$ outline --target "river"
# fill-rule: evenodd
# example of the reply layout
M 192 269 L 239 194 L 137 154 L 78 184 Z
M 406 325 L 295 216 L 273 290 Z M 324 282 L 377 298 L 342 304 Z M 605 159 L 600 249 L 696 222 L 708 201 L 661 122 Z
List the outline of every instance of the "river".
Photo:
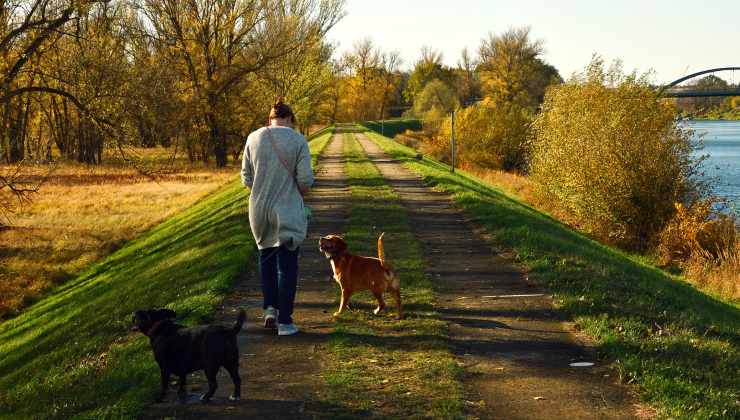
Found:
M 686 122 L 695 132 L 695 136 L 703 136 L 704 148 L 700 153 L 709 156 L 705 163 L 705 175 L 717 179 L 714 193 L 731 201 L 736 209 L 740 209 L 740 121 L 701 121 L 694 120 Z

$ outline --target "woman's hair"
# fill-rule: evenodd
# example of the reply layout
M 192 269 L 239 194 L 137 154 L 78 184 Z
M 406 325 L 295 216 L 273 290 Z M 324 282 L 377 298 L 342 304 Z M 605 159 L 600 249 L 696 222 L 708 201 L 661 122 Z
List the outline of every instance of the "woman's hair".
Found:
M 276 101 L 272 106 L 269 116 L 270 119 L 279 118 L 291 118 L 295 123 L 295 116 L 290 106 L 284 103 L 282 97 L 279 97 Z

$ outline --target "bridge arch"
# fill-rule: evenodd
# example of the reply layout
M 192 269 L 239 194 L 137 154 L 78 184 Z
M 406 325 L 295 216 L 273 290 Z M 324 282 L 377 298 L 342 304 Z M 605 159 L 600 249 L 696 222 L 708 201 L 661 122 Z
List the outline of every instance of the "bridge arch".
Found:
M 730 91 L 722 92 L 707 92 L 703 94 L 700 92 L 690 92 L 671 94 L 668 91 L 683 82 L 706 74 L 725 71 L 740 71 L 740 67 L 731 66 L 729 67 L 722 67 L 699 71 L 680 78 L 668 84 L 661 87 L 659 91 L 660 94 L 669 93 L 667 96 L 681 97 L 688 96 L 686 97 L 701 96 L 735 96 L 740 95 L 740 89 L 736 88 Z

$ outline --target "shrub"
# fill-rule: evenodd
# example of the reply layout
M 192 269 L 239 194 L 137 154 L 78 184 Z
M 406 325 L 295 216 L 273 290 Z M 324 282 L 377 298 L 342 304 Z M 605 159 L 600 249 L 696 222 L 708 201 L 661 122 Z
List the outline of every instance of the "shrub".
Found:
M 740 248 L 737 244 L 738 233 L 735 231 L 733 242 L 726 242 L 724 246 L 719 249 L 716 254 L 705 251 L 694 253 L 691 259 L 685 265 L 685 271 L 689 280 L 696 285 L 714 292 L 724 297 L 736 302 L 740 301 Z
M 673 103 L 660 99 L 648 81 L 648 75 L 624 74 L 618 62 L 606 71 L 601 60 L 596 57 L 583 74 L 573 76 L 566 84 L 550 87 L 541 111 L 535 121 L 531 168 L 532 177 L 541 187 L 540 194 L 558 201 L 585 231 L 600 239 L 626 248 L 644 251 L 655 245 L 657 237 L 677 211 L 674 203 L 692 204 L 703 196 L 705 189 L 694 177 L 702 162 L 693 155 L 697 145 L 691 141 L 690 134 L 676 124 L 677 111 Z
M 733 215 L 719 212 L 715 203 L 710 199 L 700 201 L 689 207 L 676 203 L 676 213 L 660 234 L 658 248 L 658 262 L 662 265 L 678 265 L 683 268 L 689 281 L 699 286 L 713 291 L 729 299 L 740 300 L 740 256 L 738 222 Z
M 679 203 L 675 204 L 676 212 L 660 234 L 657 249 L 660 265 L 665 265 L 688 262 L 692 257 L 700 256 L 715 260 L 729 249 L 734 247 L 736 239 L 736 222 L 732 216 L 717 212 L 712 200 L 706 199 L 697 202 L 688 207 Z
M 530 126 L 534 116 L 529 109 L 512 102 L 497 102 L 487 99 L 482 102 L 456 112 L 456 136 L 458 160 L 461 164 L 477 166 L 481 168 L 496 169 L 502 169 L 508 171 L 520 171 L 524 169 L 528 150 L 527 146 Z M 451 132 L 451 119 L 447 118 L 440 128 L 436 143 L 439 147 L 449 151 Z

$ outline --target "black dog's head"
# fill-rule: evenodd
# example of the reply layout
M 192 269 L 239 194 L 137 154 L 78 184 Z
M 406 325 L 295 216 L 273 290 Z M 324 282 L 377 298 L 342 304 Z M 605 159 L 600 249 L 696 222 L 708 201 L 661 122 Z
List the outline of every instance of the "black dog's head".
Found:
M 149 310 L 137 310 L 132 315 L 132 331 L 139 331 L 146 335 L 147 335 L 154 325 L 158 322 L 175 319 L 176 313 L 169 309 L 153 309 Z

